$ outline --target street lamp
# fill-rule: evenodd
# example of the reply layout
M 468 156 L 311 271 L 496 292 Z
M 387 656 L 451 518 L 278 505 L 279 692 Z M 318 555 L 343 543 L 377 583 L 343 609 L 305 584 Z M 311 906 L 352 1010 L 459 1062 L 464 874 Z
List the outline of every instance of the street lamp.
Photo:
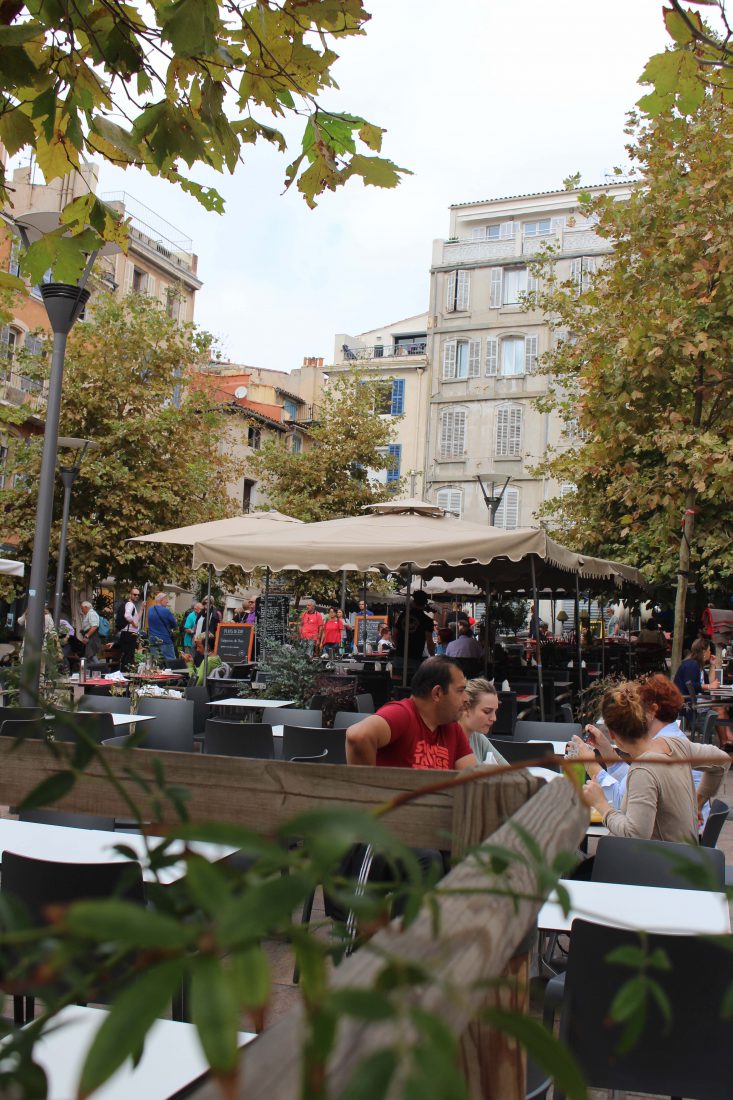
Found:
M 64 576 L 71 489 L 80 471 L 81 464 L 88 450 L 98 450 L 100 445 L 90 440 L 71 437 L 60 437 L 58 441 L 58 448 L 71 450 L 75 452 L 73 464 L 69 466 L 61 465 L 59 455 L 59 471 L 64 488 L 64 496 L 61 533 L 60 538 L 54 603 L 53 616 L 54 622 L 58 628 L 60 618 Z
M 481 491 L 489 513 L 489 525 L 493 527 L 495 520 L 496 514 L 500 506 L 507 487 L 511 479 L 511 475 L 507 475 L 503 484 L 497 494 L 496 490 L 503 476 L 493 472 L 489 472 L 484 475 L 490 483 L 490 491 L 488 491 L 483 482 L 481 475 L 476 475 Z
M 77 284 L 47 283 L 41 285 L 40 291 L 53 333 L 53 344 L 36 515 L 36 521 L 29 587 L 23 662 L 21 670 L 21 705 L 37 705 L 44 637 L 44 609 L 47 587 L 56 459 L 66 345 L 69 332 L 82 313 L 89 296 L 86 284 L 99 251 L 89 253 L 83 273 Z M 42 236 L 57 229 L 60 224 L 59 212 L 31 212 L 14 218 L 14 224 L 26 249 Z M 119 246 L 104 245 L 105 253 L 119 251 Z

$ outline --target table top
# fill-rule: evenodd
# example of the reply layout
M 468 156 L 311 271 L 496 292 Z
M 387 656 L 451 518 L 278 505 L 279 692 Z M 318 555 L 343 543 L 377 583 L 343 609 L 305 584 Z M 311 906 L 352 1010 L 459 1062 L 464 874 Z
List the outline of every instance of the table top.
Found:
M 146 859 L 145 838 L 138 833 L 88 829 L 20 821 L 7 818 L 0 820 L 0 858 L 5 850 L 33 858 L 59 862 L 90 863 L 119 862 L 126 858 L 114 850 L 114 846 L 122 844 L 133 849 L 142 862 Z M 212 862 L 225 858 L 236 850 L 231 847 L 194 841 L 188 843 L 190 849 Z M 165 885 L 175 882 L 185 874 L 185 863 L 181 862 L 159 872 L 158 881 Z M 178 841 L 171 849 L 174 854 L 183 850 L 183 841 Z M 146 881 L 153 881 L 155 876 L 145 869 L 143 873 Z M 148 838 L 153 849 L 160 838 Z
M 273 708 L 280 708 L 292 705 L 295 700 L 288 700 L 261 698 L 253 698 L 232 697 L 209 702 L 208 706 L 217 706 L 238 707 L 246 709 Z
M 114 727 L 128 725 L 137 722 L 141 722 L 150 720 L 154 720 L 156 716 L 152 715 L 138 714 L 127 714 L 111 713 Z M 84 713 L 91 713 L 89 712 L 81 712 Z
M 539 739 L 533 739 L 528 742 L 530 744 L 552 744 L 555 755 L 565 756 L 565 749 L 568 742 L 567 741 L 545 740 L 537 738 Z M 570 740 L 569 736 L 568 741 Z
M 610 883 L 562 880 L 571 900 L 571 909 L 565 917 L 553 893 L 538 913 L 538 927 L 544 930 L 569 931 L 573 920 L 579 918 L 612 927 L 636 929 L 660 933 L 683 934 L 718 934 L 730 932 L 730 918 L 727 900 L 724 894 L 718 892 L 652 887 Z
M 524 703 L 536 701 L 538 697 L 536 694 L 529 694 L 523 693 L 521 694 L 517 694 L 516 698 L 518 703 Z
M 129 1100 L 132 1096 L 144 1100 L 170 1100 L 207 1073 L 207 1065 L 194 1025 L 165 1019 L 158 1019 L 148 1033 L 140 1061 L 134 1069 L 129 1059 L 94 1095 L 96 1100 Z M 34 1045 L 34 1058 L 46 1072 L 49 1084 L 47 1100 L 66 1100 L 77 1095 L 77 1086 L 82 1067 L 93 1038 L 107 1015 L 106 1009 L 75 1006 L 68 1006 L 52 1020 L 52 1029 Z M 257 1037 L 251 1033 L 239 1033 L 238 1040 L 240 1048 Z

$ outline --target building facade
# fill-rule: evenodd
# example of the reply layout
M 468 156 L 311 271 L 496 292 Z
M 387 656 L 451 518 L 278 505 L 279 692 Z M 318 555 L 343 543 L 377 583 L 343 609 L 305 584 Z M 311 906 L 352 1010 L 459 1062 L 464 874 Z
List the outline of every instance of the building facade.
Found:
M 359 366 L 371 377 L 386 384 L 382 416 L 394 418 L 395 440 L 387 449 L 392 463 L 388 470 L 374 472 L 374 477 L 387 483 L 403 481 L 401 497 L 422 497 L 424 490 L 425 449 L 429 399 L 427 343 L 427 314 L 420 314 L 353 336 L 343 333 L 336 334 L 333 363 L 325 369 L 332 374 Z
M 582 289 L 611 248 L 578 211 L 579 189 L 459 204 L 451 207 L 448 239 L 434 241 L 427 331 L 430 386 L 425 467 L 426 498 L 472 522 L 488 522 L 488 511 L 479 479 L 496 494 L 510 478 L 493 522 L 504 528 L 535 525 L 537 510 L 544 501 L 572 489 L 532 473 L 551 448 L 567 445 L 559 418 L 537 410 L 535 402 L 547 389 L 547 376 L 536 373 L 538 360 L 550 347 L 551 331 L 541 312 L 525 298 L 538 288 L 530 265 L 541 249 L 552 246 L 557 277 Z M 631 192 L 628 184 L 623 183 L 583 190 L 608 192 L 621 201 Z

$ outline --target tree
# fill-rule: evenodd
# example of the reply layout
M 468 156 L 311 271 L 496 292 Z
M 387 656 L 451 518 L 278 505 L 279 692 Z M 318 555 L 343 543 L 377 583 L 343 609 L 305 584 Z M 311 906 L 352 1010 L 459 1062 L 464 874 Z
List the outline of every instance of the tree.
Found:
M 679 0 L 669 0 L 670 6 L 661 8 L 667 30 L 675 44 L 674 48 L 652 56 L 646 66 L 639 82 L 653 86 L 653 90 L 639 101 L 639 107 L 651 117 L 656 117 L 674 107 L 682 116 L 693 114 L 701 105 L 708 90 L 717 90 L 728 103 L 733 99 L 733 33 L 727 13 L 725 0 L 688 0 L 693 6 L 706 8 L 706 16 L 711 14 L 710 9 L 716 9 L 718 26 L 714 27 L 703 21 L 699 12 L 690 7 L 684 7 Z
M 200 185 L 187 173 L 197 165 L 233 173 L 246 147 L 264 139 L 286 153 L 286 136 L 270 124 L 278 118 L 304 120 L 300 145 L 285 174 L 285 189 L 295 183 L 310 207 L 325 190 L 334 190 L 356 176 L 372 186 L 395 187 L 405 171 L 379 155 L 384 130 L 357 116 L 324 109 L 318 97 L 335 86 L 331 68 L 339 56 L 332 47 L 340 39 L 362 34 L 369 17 L 360 0 L 259 0 L 241 5 L 235 0 L 152 0 L 140 6 L 116 0 L 91 0 L 67 6 L 56 0 L 0 2 L 0 138 L 11 156 L 29 148 L 48 183 L 79 167 L 82 155 L 98 156 L 118 166 L 138 166 L 183 188 L 209 210 L 223 212 L 223 200 L 214 188 Z M 82 255 L 103 240 L 127 241 L 127 228 L 91 193 L 74 201 L 62 211 L 63 226 L 31 247 L 24 265 L 35 283 L 49 267 L 60 280 L 73 281 L 81 271 Z M 4 165 L 0 165 L 0 206 L 11 201 Z
M 550 503 L 549 513 L 564 521 L 563 536 L 580 547 L 639 565 L 658 582 L 677 583 L 673 666 L 680 659 L 686 594 L 691 568 L 708 589 L 728 588 L 733 564 L 733 368 L 733 241 L 730 234 L 730 211 L 733 200 L 733 108 L 718 95 L 708 95 L 688 121 L 671 110 L 644 125 L 632 118 L 632 156 L 637 184 L 627 201 L 585 196 L 584 212 L 598 216 L 597 232 L 614 246 L 612 256 L 581 295 L 569 282 L 558 286 L 550 271 L 540 300 L 561 337 L 543 365 L 552 378 L 546 404 L 579 430 L 576 442 L 544 463 L 545 473 L 576 486 L 576 492 Z
M 378 410 L 383 407 L 386 382 L 369 379 L 365 373 L 355 370 L 333 376 L 323 395 L 317 419 L 310 431 L 310 448 L 296 454 L 278 441 L 270 440 L 248 461 L 249 471 L 259 480 L 273 507 L 296 518 L 309 522 L 359 514 L 364 505 L 388 499 L 400 486 L 400 482 L 383 483 L 374 475 L 391 467 L 387 447 L 394 437 L 394 418 L 381 416 Z M 288 575 L 289 586 L 299 595 L 307 589 L 316 596 L 313 573 Z M 319 587 L 325 599 L 333 598 L 334 580 L 332 576 L 318 574 L 325 578 Z
M 126 542 L 131 536 L 223 516 L 233 510 L 224 485 L 240 474 L 231 461 L 218 453 L 224 430 L 223 417 L 200 387 L 191 389 L 187 379 L 208 354 L 210 338 L 190 325 L 178 326 L 147 296 L 132 294 L 121 303 L 105 296 L 96 302 L 92 319 L 75 327 L 68 344 L 60 435 L 93 439 L 101 448 L 87 455 L 72 491 L 68 547 L 69 574 L 79 588 L 112 574 L 120 581 L 141 577 L 160 582 L 190 567 L 190 550 L 181 547 L 155 546 Z M 35 499 L 22 482 L 37 482 L 41 454 L 40 439 L 31 439 L 14 451 L 15 470 L 24 480 L 3 494 L 5 513 L 20 541 L 19 554 L 30 554 L 35 523 Z M 58 546 L 61 494 L 59 490 L 51 545 Z

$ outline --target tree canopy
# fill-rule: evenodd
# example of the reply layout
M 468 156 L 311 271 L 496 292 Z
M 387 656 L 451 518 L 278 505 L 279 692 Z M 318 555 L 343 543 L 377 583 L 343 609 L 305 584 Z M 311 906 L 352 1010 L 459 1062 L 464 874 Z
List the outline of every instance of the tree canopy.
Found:
M 678 0 L 669 0 L 669 7 L 662 7 L 662 13 L 667 30 L 674 43 L 674 47 L 650 57 L 641 77 L 640 83 L 652 85 L 652 90 L 639 101 L 639 107 L 652 118 L 674 107 L 682 115 L 691 115 L 701 106 L 707 90 L 716 90 L 724 102 L 733 102 L 733 33 L 726 9 L 726 0 L 687 0 L 689 7 L 685 6 Z M 698 8 L 706 8 L 704 20 Z M 715 17 L 715 24 L 710 23 L 706 17 Z
M 562 521 L 562 535 L 589 550 L 638 565 L 658 581 L 673 584 L 679 571 L 683 582 L 690 568 L 708 590 L 728 588 L 733 560 L 733 332 L 733 239 L 729 230 L 733 200 L 733 108 L 718 95 L 708 95 L 687 121 L 671 109 L 645 125 L 632 119 L 632 156 L 636 184 L 627 200 L 585 196 L 584 212 L 598 217 L 596 232 L 614 247 L 611 255 L 581 295 L 571 283 L 558 284 L 550 256 L 540 303 L 552 319 L 558 337 L 543 366 L 552 378 L 546 405 L 560 412 L 573 442 L 550 457 L 544 468 L 551 476 L 576 485 L 576 492 L 551 502 L 549 514 Z
M 331 69 L 339 57 L 333 48 L 342 39 L 362 35 L 370 17 L 359 0 L 261 0 L 240 4 L 233 0 L 148 0 L 143 4 L 111 0 L 86 0 L 70 5 L 57 0 L 10 1 L 0 4 L 0 138 L 11 156 L 27 148 L 34 154 L 47 183 L 79 167 L 82 155 L 101 158 L 121 167 L 134 165 L 177 184 L 209 210 L 223 212 L 223 200 L 215 188 L 200 184 L 189 174 L 198 165 L 233 174 L 247 146 L 266 141 L 287 153 L 288 141 L 277 123 L 300 121 L 300 142 L 285 171 L 285 189 L 295 184 L 310 207 L 323 192 L 343 185 L 352 177 L 380 187 L 396 187 L 404 170 L 379 155 L 384 130 L 354 114 L 327 110 L 319 97 L 336 86 Z M 106 239 L 126 244 L 127 228 L 91 193 L 64 208 L 61 228 L 32 246 L 25 264 L 35 282 L 50 266 L 62 280 L 73 281 L 81 270 L 83 253 Z M 0 163 L 0 206 L 12 202 L 4 167 Z
M 104 296 L 96 302 L 91 320 L 77 324 L 68 340 L 60 435 L 92 439 L 101 449 L 87 454 L 72 490 L 67 559 L 70 578 L 80 588 L 113 574 L 120 581 L 143 577 L 158 583 L 190 568 L 190 550 L 181 547 L 157 546 L 125 542 L 132 536 L 224 516 L 234 510 L 224 487 L 241 473 L 232 461 L 218 452 L 225 427 L 222 415 L 201 389 L 190 390 L 186 378 L 208 354 L 210 338 L 190 325 L 177 325 L 148 297 L 134 293 L 122 302 Z M 24 478 L 3 494 L 4 511 L 19 539 L 19 554 L 29 556 L 33 541 L 36 500 L 25 483 L 37 484 L 41 454 L 41 439 L 33 438 L 12 453 L 13 471 Z M 51 547 L 58 546 L 62 492 L 58 487 Z

